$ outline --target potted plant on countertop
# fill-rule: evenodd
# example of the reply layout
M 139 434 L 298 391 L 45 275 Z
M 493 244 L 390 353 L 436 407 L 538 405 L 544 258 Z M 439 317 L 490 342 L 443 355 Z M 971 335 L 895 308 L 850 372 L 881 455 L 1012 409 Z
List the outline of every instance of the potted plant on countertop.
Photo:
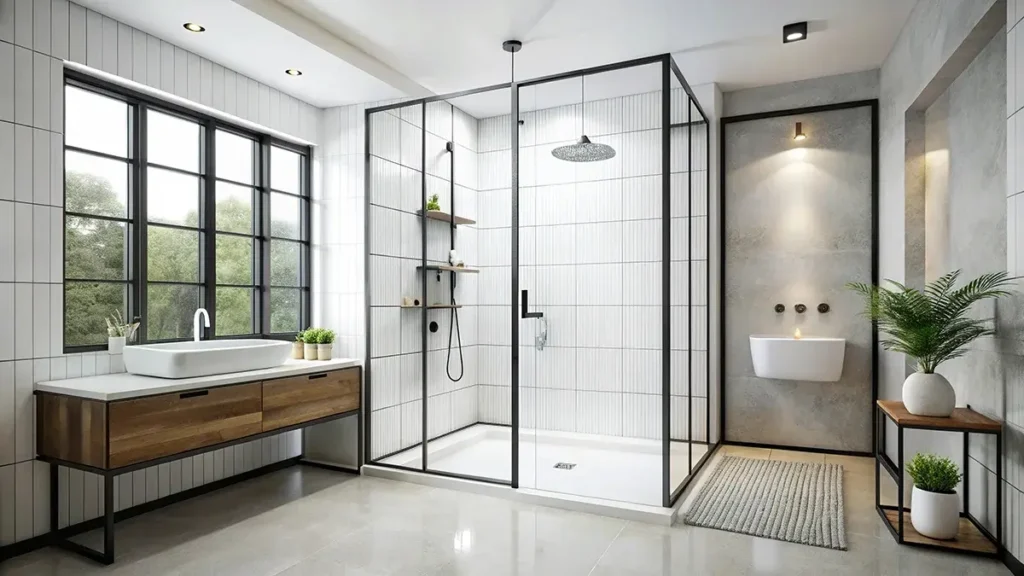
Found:
M 318 360 L 317 347 L 320 329 L 310 327 L 303 332 L 304 352 L 304 360 Z
M 878 329 L 888 335 L 880 342 L 886 350 L 902 353 L 917 360 L 917 371 L 906 378 L 902 391 L 903 404 L 911 414 L 922 416 L 949 417 L 956 405 L 955 391 L 946 378 L 934 371 L 942 362 L 962 356 L 968 352 L 967 345 L 979 337 L 993 335 L 995 331 L 990 319 L 977 320 L 966 316 L 973 304 L 986 299 L 996 299 L 1009 293 L 1004 289 L 1010 282 L 1005 272 L 985 274 L 957 289 L 953 288 L 961 272 L 957 270 L 946 274 L 929 284 L 921 291 L 890 280 L 893 289 L 859 283 L 849 283 L 848 287 L 864 296 L 867 303 L 864 315 L 877 322 Z
M 319 360 L 331 360 L 333 344 L 335 339 L 335 331 L 328 329 L 320 329 L 318 334 L 317 355 Z
M 954 539 L 958 533 L 960 501 L 956 489 L 962 477 L 957 465 L 949 459 L 930 454 L 919 454 L 915 455 L 907 466 L 907 472 L 912 477 L 914 484 L 911 496 L 911 521 L 914 528 L 918 533 L 933 539 L 946 540 Z
M 122 354 L 126 343 L 133 340 L 139 326 L 139 321 L 135 321 L 131 323 L 126 323 L 118 309 L 113 314 L 105 318 L 108 332 L 108 354 Z
M 297 333 L 295 342 L 293 344 L 291 358 L 300 360 L 304 358 L 304 330 Z

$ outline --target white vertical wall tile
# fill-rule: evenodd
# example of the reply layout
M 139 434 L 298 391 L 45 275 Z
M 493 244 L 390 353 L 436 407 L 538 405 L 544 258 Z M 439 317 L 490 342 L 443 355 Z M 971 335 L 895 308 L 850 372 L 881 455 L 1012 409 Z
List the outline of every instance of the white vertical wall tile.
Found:
M 34 30 L 33 26 L 34 4 L 34 0 L 13 0 L 14 4 L 14 42 L 19 46 L 31 49 L 33 47 L 32 36 Z
M 15 203 L 6 201 L 0 201 L 0 282 L 13 282 L 15 275 Z
M 33 364 L 32 360 L 19 360 L 14 362 L 14 381 L 15 450 L 15 458 L 18 463 L 33 459 L 35 455 L 34 442 Z
M 9 320 L 0 323 L 0 361 L 7 361 L 15 359 L 15 348 L 16 322 L 12 322 L 8 319 L 16 318 L 15 309 L 15 295 L 16 285 L 9 283 L 0 283 L 0 317 L 4 318 Z
M 0 362 L 0 466 L 6 466 L 16 462 L 16 401 L 15 362 Z M 0 515 L 4 514 L 2 504 L 0 502 Z
M 106 72 L 113 74 L 118 74 L 118 22 L 108 17 L 104 16 L 102 19 L 102 62 L 101 69 Z
M 14 43 L 15 11 L 14 0 L 0 0 L 0 41 L 10 43 Z
M 34 57 L 30 49 L 17 46 L 14 49 L 14 118 L 17 123 L 26 126 L 33 125 L 33 91 Z
M 35 0 L 32 2 L 33 8 L 33 15 L 32 46 L 35 51 L 47 54 L 51 53 L 51 2 L 44 0 Z
M 33 278 L 33 231 L 32 227 L 33 219 L 33 208 L 31 204 L 14 203 L 15 215 L 15 281 L 20 282 L 31 282 Z
M 50 35 L 50 49 L 49 54 L 54 57 L 60 59 L 69 59 L 69 4 L 67 0 L 51 0 L 50 21 L 51 26 Z
M 34 524 L 33 497 L 34 481 L 33 477 L 34 461 L 28 460 L 15 464 L 15 496 L 16 500 L 15 521 L 16 538 L 20 541 L 30 538 L 34 535 Z
M 0 121 L 10 122 L 14 120 L 15 114 L 15 82 L 11 81 L 0 84 Z M 15 47 L 11 44 L 0 42 L 0 76 L 4 78 L 15 78 Z
M 99 69 L 103 69 L 104 44 L 103 23 L 103 19 L 102 15 L 89 9 L 86 15 L 86 41 L 87 45 L 86 64 L 91 67 Z
M 33 201 L 33 161 L 32 157 L 33 147 L 33 132 L 31 128 L 19 124 L 14 127 L 14 200 L 28 203 Z
M 16 465 L 0 466 L 0 509 L 5 511 L 0 517 L 0 545 L 11 545 L 17 540 L 16 533 L 16 504 L 15 475 Z
M 50 350 L 50 284 L 34 284 L 32 302 L 33 333 L 32 337 L 33 347 L 32 357 L 37 358 L 45 358 L 49 356 Z
M 69 27 L 68 56 L 71 61 L 81 64 L 88 64 L 88 43 L 87 39 L 88 21 L 89 20 L 86 9 L 74 3 L 68 2 Z

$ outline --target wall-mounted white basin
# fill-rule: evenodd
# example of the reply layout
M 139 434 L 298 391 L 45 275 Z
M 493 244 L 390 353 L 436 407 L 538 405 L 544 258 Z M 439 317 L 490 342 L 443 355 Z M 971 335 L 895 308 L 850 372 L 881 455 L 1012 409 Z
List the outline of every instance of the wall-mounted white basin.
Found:
M 272 340 L 208 340 L 204 341 L 131 346 L 124 348 L 124 360 L 126 371 L 132 374 L 175 379 L 205 376 L 270 368 L 282 365 L 290 355 L 292 343 Z
M 757 336 L 751 335 L 749 339 L 755 374 L 759 377 L 786 380 L 832 382 L 840 380 L 845 354 L 845 339 L 839 338 L 775 336 Z

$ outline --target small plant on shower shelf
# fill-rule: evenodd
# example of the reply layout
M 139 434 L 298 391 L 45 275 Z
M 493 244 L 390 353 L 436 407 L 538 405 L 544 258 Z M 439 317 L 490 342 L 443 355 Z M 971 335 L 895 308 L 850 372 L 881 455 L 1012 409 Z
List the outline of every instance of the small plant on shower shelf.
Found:
M 438 194 L 434 194 L 429 198 L 427 203 L 427 207 L 426 207 L 428 211 L 439 211 L 441 210 L 439 202 L 439 198 Z

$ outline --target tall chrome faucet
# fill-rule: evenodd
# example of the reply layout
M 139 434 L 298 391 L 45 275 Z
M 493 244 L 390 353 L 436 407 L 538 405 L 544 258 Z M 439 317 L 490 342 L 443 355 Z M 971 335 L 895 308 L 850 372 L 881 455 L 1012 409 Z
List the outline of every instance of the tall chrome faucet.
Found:
M 193 324 L 194 328 L 193 333 L 195 342 L 201 341 L 200 322 L 200 316 L 204 317 L 204 324 L 205 328 L 210 328 L 210 322 L 208 313 L 204 308 L 200 308 L 195 311 Z

